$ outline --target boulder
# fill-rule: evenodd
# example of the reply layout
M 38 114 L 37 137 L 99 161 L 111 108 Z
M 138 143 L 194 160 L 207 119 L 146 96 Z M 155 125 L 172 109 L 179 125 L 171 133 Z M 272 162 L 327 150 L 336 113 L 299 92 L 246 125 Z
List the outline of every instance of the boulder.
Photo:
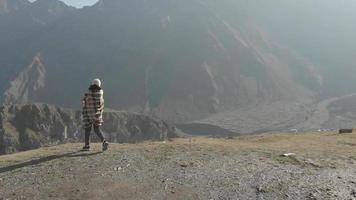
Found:
M 339 134 L 348 133 L 353 133 L 353 129 L 340 129 L 339 132 Z

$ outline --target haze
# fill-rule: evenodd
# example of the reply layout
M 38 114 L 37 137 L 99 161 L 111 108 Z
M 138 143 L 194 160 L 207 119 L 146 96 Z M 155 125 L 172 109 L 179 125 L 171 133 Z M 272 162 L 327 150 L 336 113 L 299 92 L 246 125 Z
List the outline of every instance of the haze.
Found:
M 60 0 L 66 3 L 68 5 L 75 6 L 73 7 L 81 8 L 85 6 L 90 6 L 96 3 L 99 0 Z M 33 2 L 36 0 L 31 0 L 31 2 Z
M 0 0 L 0 199 L 185 199 L 267 199 L 356 199 L 356 193 L 356 54 L 356 0 L 101 0 L 97 3 L 93 0 L 38 0 L 32 3 L 27 0 Z
M 356 91 L 356 47 L 355 43 L 356 29 L 353 25 L 356 18 L 356 3 L 352 0 L 301 0 L 297 1 L 273 0 L 269 1 L 249 0 L 181 0 L 104 0 L 88 9 L 75 9 L 55 0 L 42 0 L 31 5 L 24 0 L 0 0 L 0 14 L 5 16 L 0 19 L 0 54 L 0 102 L 7 104 L 24 104 L 40 102 L 76 109 L 80 106 L 80 98 L 93 77 L 101 77 L 105 86 L 105 104 L 113 110 L 126 110 L 152 115 L 179 125 L 194 123 L 198 122 L 216 126 L 238 133 L 248 133 L 266 130 L 305 129 L 352 127 L 356 120 L 353 114 L 344 114 L 342 110 L 352 110 L 353 95 Z M 81 7 L 84 1 L 65 1 L 69 4 Z M 321 108 L 322 117 L 314 116 L 315 108 Z M 95 1 L 85 1 L 86 5 Z

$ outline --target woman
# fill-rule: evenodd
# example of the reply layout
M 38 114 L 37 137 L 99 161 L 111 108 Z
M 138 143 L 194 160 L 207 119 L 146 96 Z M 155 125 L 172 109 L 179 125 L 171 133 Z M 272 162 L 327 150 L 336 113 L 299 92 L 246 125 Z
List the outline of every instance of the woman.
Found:
M 88 93 L 85 93 L 85 95 L 83 99 L 83 113 L 82 111 L 85 134 L 85 145 L 82 150 L 85 151 L 89 151 L 90 149 L 90 145 L 89 143 L 92 127 L 94 127 L 94 131 L 100 139 L 102 143 L 102 150 L 105 151 L 107 150 L 109 145 L 107 141 L 105 139 L 100 129 L 101 126 L 103 122 L 103 116 L 104 102 L 103 93 L 104 93 L 101 87 L 101 81 L 98 79 L 94 79 L 91 85 L 90 85 Z

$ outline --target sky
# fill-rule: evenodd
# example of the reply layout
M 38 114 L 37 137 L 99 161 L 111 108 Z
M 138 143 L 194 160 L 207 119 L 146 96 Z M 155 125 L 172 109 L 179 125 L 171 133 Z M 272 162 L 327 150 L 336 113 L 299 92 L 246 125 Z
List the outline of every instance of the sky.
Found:
M 61 0 L 64 2 L 69 5 L 73 5 L 72 6 L 80 8 L 84 6 L 91 5 L 95 4 L 98 0 Z
M 91 5 L 95 4 L 98 0 L 60 0 L 62 1 L 69 5 L 79 8 L 82 8 L 84 6 Z M 34 1 L 36 0 L 29 0 L 33 2 Z

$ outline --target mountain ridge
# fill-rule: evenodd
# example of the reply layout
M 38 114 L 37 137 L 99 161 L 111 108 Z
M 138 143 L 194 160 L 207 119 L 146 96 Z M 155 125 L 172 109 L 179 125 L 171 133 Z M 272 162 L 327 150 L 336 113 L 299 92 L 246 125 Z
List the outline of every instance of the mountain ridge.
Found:
M 92 6 L 67 12 L 58 18 L 54 17 L 46 23 L 38 27 L 30 37 L 22 37 L 23 45 L 17 47 L 18 38 L 14 38 L 7 46 L 15 46 L 13 51 L 4 50 L 0 57 L 0 65 L 5 67 L 0 68 L 0 93 L 4 94 L 11 87 L 10 83 L 14 80 L 21 82 L 21 75 L 40 51 L 43 64 L 46 68 L 45 83 L 40 93 L 24 94 L 29 88 L 19 91 L 19 98 L 10 100 L 16 102 L 32 103 L 38 101 L 73 108 L 80 106 L 78 102 L 93 77 L 100 77 L 103 81 L 103 86 L 106 92 L 106 102 L 112 109 L 124 109 L 159 117 L 175 123 L 182 123 L 206 119 L 213 115 L 232 110 L 239 110 L 256 106 L 262 108 L 276 102 L 284 102 L 301 105 L 314 105 L 324 93 L 330 83 L 330 77 L 323 74 L 324 70 L 318 64 L 313 57 L 307 56 L 275 36 L 275 27 L 267 27 L 259 14 L 254 19 L 250 12 L 256 8 L 255 2 L 246 4 L 242 1 L 197 1 L 185 2 L 155 0 L 149 1 L 137 0 L 128 2 L 124 1 L 103 0 Z M 281 103 L 279 107 L 284 109 L 286 103 Z M 20 98 L 24 96 L 32 97 L 25 100 Z M 2 95 L 1 103 L 7 98 Z M 271 110 L 267 108 L 260 112 Z M 250 114 L 242 117 L 249 118 Z
M 26 0 L 0 0 L 0 15 L 2 15 L 9 14 L 15 11 L 17 11 L 31 4 Z
M 20 151 L 24 151 L 39 148 L 43 146 L 71 142 L 76 142 L 83 141 L 84 135 L 84 129 L 82 128 L 81 111 L 72 110 L 46 104 L 33 104 L 29 105 L 9 105 L 0 107 L 0 154 L 8 154 Z M 177 136 L 177 132 L 174 127 L 162 120 L 139 114 L 116 111 L 104 111 L 104 123 L 102 130 L 106 138 L 109 142 L 122 143 L 136 143 L 149 140 L 156 141 L 163 141 Z M 93 142 L 99 139 L 92 137 Z
M 126 2 L 102 1 L 72 18 L 72 22 L 62 23 L 50 28 L 50 33 L 43 36 L 34 45 L 35 49 L 42 50 L 42 55 L 47 62 L 49 76 L 64 73 L 55 65 L 67 65 L 72 71 L 74 75 L 79 75 L 81 70 L 91 70 L 93 74 L 103 74 L 103 80 L 107 79 L 107 101 L 110 107 L 150 113 L 171 121 L 182 122 L 201 118 L 244 103 L 254 101 L 272 101 L 279 98 L 313 98 L 304 94 L 306 89 L 296 83 L 289 65 L 300 62 L 295 58 L 292 64 L 287 58 L 295 55 L 279 56 L 277 52 L 279 47 L 266 41 L 268 38 L 261 39 L 261 34 L 254 28 L 234 25 L 213 14 L 198 1 L 194 3 L 195 8 L 190 8 L 186 2 L 178 2 L 170 1 L 163 3 L 157 0 L 148 3 L 143 1 Z M 49 92 L 55 91 L 59 84 L 51 81 L 55 77 L 47 79 L 45 96 L 39 97 L 42 101 L 67 106 L 73 106 L 74 99 L 61 99 L 53 101 Z M 208 18 L 204 19 L 197 16 L 190 20 L 185 14 L 196 16 L 195 10 Z M 116 81 L 106 78 L 109 72 L 119 74 Z M 189 28 L 194 34 L 186 36 L 179 27 Z M 73 88 L 69 96 L 74 97 L 80 93 L 78 89 Z M 142 13 L 136 17 L 124 10 L 131 10 L 135 13 Z M 117 98 L 116 85 L 120 87 L 120 98 Z M 95 34 L 98 28 L 94 24 L 101 26 L 101 34 Z M 72 50 L 75 57 L 65 52 L 68 48 Z M 87 80 L 90 75 L 86 74 L 79 80 Z M 61 35 L 72 35 L 69 41 Z M 70 30 L 64 34 L 58 35 L 61 30 Z M 140 33 L 139 29 L 148 29 L 144 34 Z M 81 32 L 86 32 L 86 37 L 79 37 Z M 71 66 L 76 62 L 80 62 L 81 66 Z M 308 65 L 302 63 L 298 68 L 303 68 Z M 62 83 L 70 81 L 60 77 Z M 92 43 L 96 44 L 97 50 L 93 50 Z M 73 24 L 83 24 L 78 28 Z M 126 81 L 125 76 L 133 77 Z M 154 46 L 156 50 L 152 51 L 150 46 Z M 167 11 L 172 11 L 171 15 L 167 15 Z M 188 85 L 194 85 L 198 88 L 192 88 Z M 102 9 L 108 11 L 102 14 Z M 232 41 L 226 43 L 226 38 Z M 134 60 L 137 54 L 139 59 Z

